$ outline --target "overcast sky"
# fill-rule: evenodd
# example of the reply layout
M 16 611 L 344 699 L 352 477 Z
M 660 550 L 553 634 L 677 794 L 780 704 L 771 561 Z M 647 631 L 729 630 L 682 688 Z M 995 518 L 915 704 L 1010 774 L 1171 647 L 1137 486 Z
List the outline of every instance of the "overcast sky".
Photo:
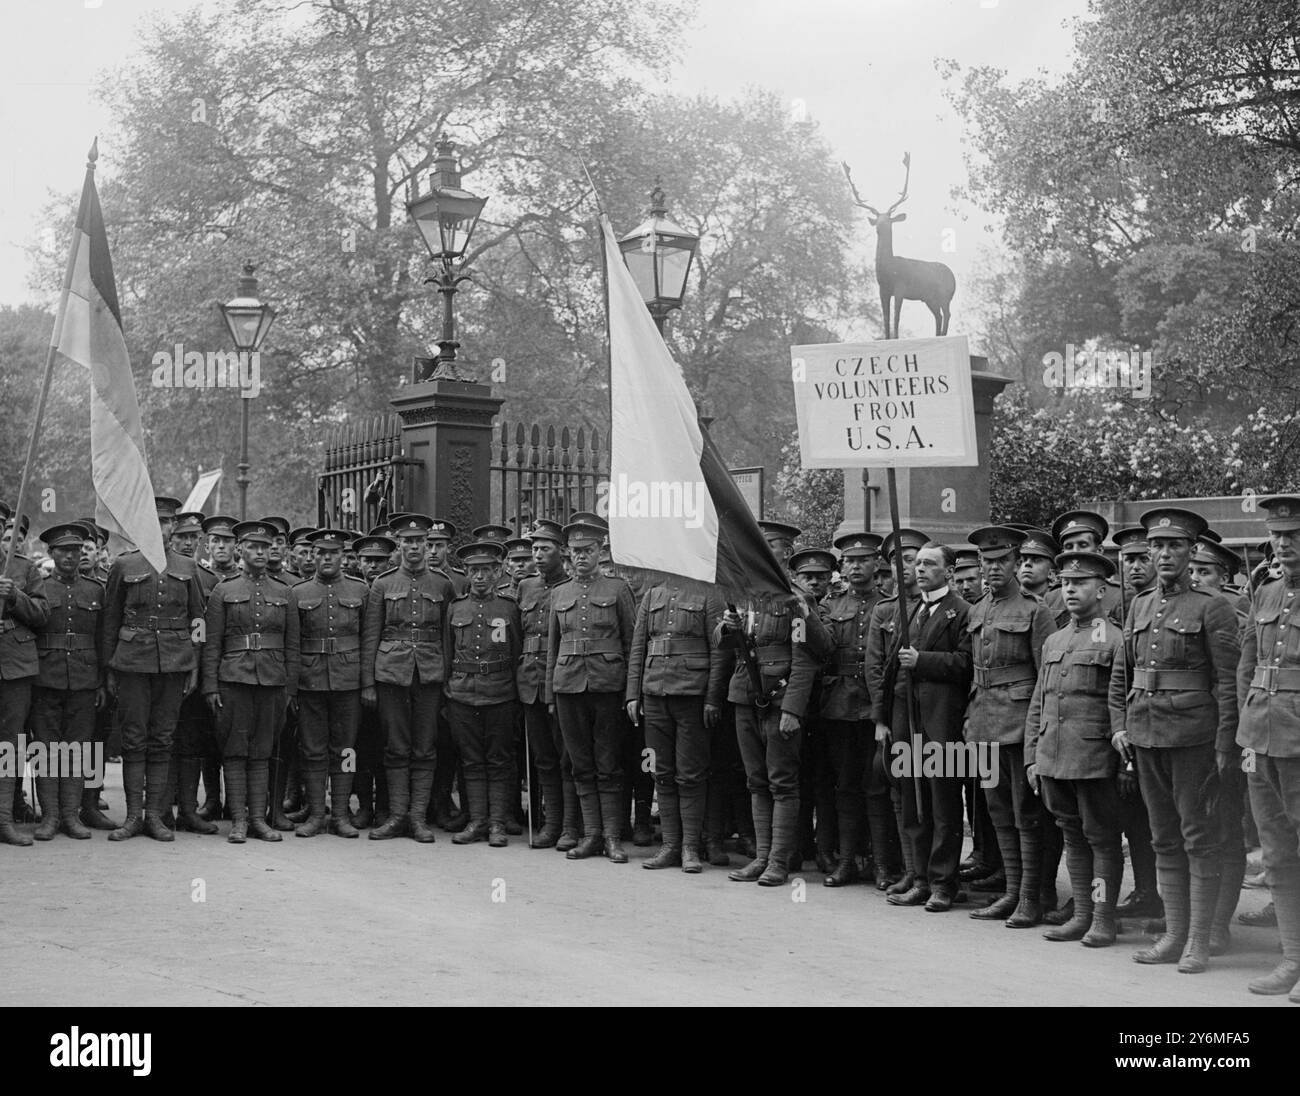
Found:
M 1040 69 L 1060 75 L 1072 64 L 1068 20 L 1087 13 L 1084 0 L 701 0 L 695 25 L 683 29 L 683 62 L 671 83 L 676 90 L 732 97 L 751 84 L 772 88 L 817 122 L 837 154 L 851 164 L 861 194 L 876 206 L 890 203 L 902 184 L 902 151 L 912 151 L 912 171 L 907 222 L 895 232 L 897 252 L 947 262 L 957 274 L 959 285 L 954 313 L 960 313 L 961 283 L 979 249 L 990 242 L 979 210 L 953 206 L 948 190 L 964 180 L 960 125 L 947 109 L 933 63 L 936 57 L 952 58 L 964 66 L 994 65 L 1022 78 Z M 39 300 L 28 287 L 29 265 L 21 248 L 41 231 L 38 214 L 50 191 L 78 190 L 91 137 L 109 130 L 108 119 L 90 97 L 96 75 L 130 56 L 139 20 L 148 13 L 192 6 L 184 0 L 5 0 L 6 65 L 0 79 L 0 171 L 0 305 Z M 923 308 L 918 316 L 904 319 L 904 333 L 925 333 Z M 111 152 L 106 147 L 99 171 L 112 174 Z M 861 247 L 870 252 L 873 237 L 864 222 Z

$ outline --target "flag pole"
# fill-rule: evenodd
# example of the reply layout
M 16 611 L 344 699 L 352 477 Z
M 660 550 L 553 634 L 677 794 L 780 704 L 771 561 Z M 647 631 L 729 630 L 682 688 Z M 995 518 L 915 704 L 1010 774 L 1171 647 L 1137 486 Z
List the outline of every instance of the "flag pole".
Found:
M 40 432 L 47 403 L 56 351 L 61 339 L 74 272 L 77 252 L 77 228 L 74 222 L 74 234 L 68 257 L 58 311 L 47 352 L 39 395 L 30 433 L 27 453 L 14 512 L 14 535 L 11 537 L 2 574 L 11 578 L 22 519 L 30 490 Z M 88 153 L 87 176 L 92 177 L 98 155 L 96 136 Z M 0 617 L 3 617 L 3 604 L 0 602 Z M 79 205 L 77 223 L 79 223 L 81 210 Z

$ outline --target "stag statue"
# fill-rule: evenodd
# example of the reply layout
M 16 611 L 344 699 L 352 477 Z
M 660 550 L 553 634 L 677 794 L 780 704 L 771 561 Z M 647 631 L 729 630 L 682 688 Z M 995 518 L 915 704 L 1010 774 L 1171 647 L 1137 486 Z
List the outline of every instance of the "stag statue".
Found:
M 906 200 L 910 175 L 910 153 L 905 153 L 903 159 L 906 171 L 904 185 L 897 200 L 883 214 L 860 198 L 847 163 L 840 163 L 857 205 L 868 211 L 870 224 L 876 228 L 877 240 L 875 268 L 886 331 L 885 338 L 898 338 L 901 309 L 904 300 L 923 301 L 935 317 L 937 335 L 947 335 L 950 314 L 949 308 L 956 286 L 954 273 L 945 264 L 894 256 L 891 225 L 906 219 L 906 213 L 896 215 L 895 211 Z M 890 321 L 891 299 L 893 315 L 892 328 Z

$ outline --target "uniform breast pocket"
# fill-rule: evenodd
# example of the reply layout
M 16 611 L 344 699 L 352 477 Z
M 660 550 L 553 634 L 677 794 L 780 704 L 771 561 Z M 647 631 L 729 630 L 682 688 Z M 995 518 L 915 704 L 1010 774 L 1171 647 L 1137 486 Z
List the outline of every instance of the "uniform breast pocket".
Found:
M 756 642 L 760 645 L 789 642 L 790 637 L 790 610 L 787 606 L 773 607 L 768 606 L 762 614 L 758 626 Z
M 1280 609 L 1273 608 L 1255 612 L 1255 618 L 1257 649 L 1257 661 L 1261 664 L 1275 656 L 1283 648 L 1279 646 L 1279 640 L 1284 645 L 1288 639 L 1295 641 L 1295 637 L 1284 634 L 1278 624 L 1281 613 Z
M 74 604 L 77 609 L 83 612 L 97 612 L 102 609 L 102 599 L 97 595 L 77 594 L 74 598 Z
M 1093 693 L 1105 693 L 1109 685 L 1113 656 L 1112 651 L 1090 650 L 1076 652 L 1070 656 L 1071 669 L 1078 687 Z
M 553 603 L 552 608 L 559 618 L 563 631 L 576 630 L 577 621 L 576 598 L 567 597 L 565 598 L 557 598 Z
M 126 590 L 125 603 L 128 608 L 137 608 L 151 605 L 149 575 L 145 574 L 125 575 L 123 581 Z
M 405 591 L 401 592 L 391 592 L 384 593 L 384 622 L 409 623 L 408 595 Z
M 1032 621 L 1026 619 L 998 621 L 994 627 L 993 648 L 995 660 L 1000 663 L 1009 663 L 1027 661 L 1032 657 L 1029 635 Z
M 1201 653 L 1201 644 L 1202 622 L 1198 620 L 1189 621 L 1183 620 L 1168 621 L 1162 630 L 1163 636 L 1163 656 L 1169 661 L 1182 662 L 1188 659 L 1190 653 Z
M 364 604 L 364 600 L 360 597 L 351 596 L 338 598 L 338 603 L 347 615 L 355 615 L 359 614 Z
M 592 623 L 609 627 L 617 624 L 617 598 L 613 595 L 603 595 L 590 597 Z
M 287 598 L 268 596 L 265 600 L 268 621 L 283 627 L 287 612 L 288 602 Z
M 320 608 L 323 603 L 323 599 L 318 597 L 310 599 L 299 599 L 298 604 L 299 610 L 304 613 L 310 613 Z
M 420 613 L 421 621 L 424 626 L 436 626 L 441 625 L 444 602 L 440 596 L 421 591 L 420 598 Z

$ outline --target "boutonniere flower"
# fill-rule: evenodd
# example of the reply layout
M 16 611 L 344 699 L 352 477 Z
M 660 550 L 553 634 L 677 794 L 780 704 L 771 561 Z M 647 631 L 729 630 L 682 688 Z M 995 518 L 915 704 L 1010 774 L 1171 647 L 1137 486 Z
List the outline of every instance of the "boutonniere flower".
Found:
M 946 619 L 950 621 L 956 618 L 957 612 L 955 609 L 949 609 L 946 614 Z

